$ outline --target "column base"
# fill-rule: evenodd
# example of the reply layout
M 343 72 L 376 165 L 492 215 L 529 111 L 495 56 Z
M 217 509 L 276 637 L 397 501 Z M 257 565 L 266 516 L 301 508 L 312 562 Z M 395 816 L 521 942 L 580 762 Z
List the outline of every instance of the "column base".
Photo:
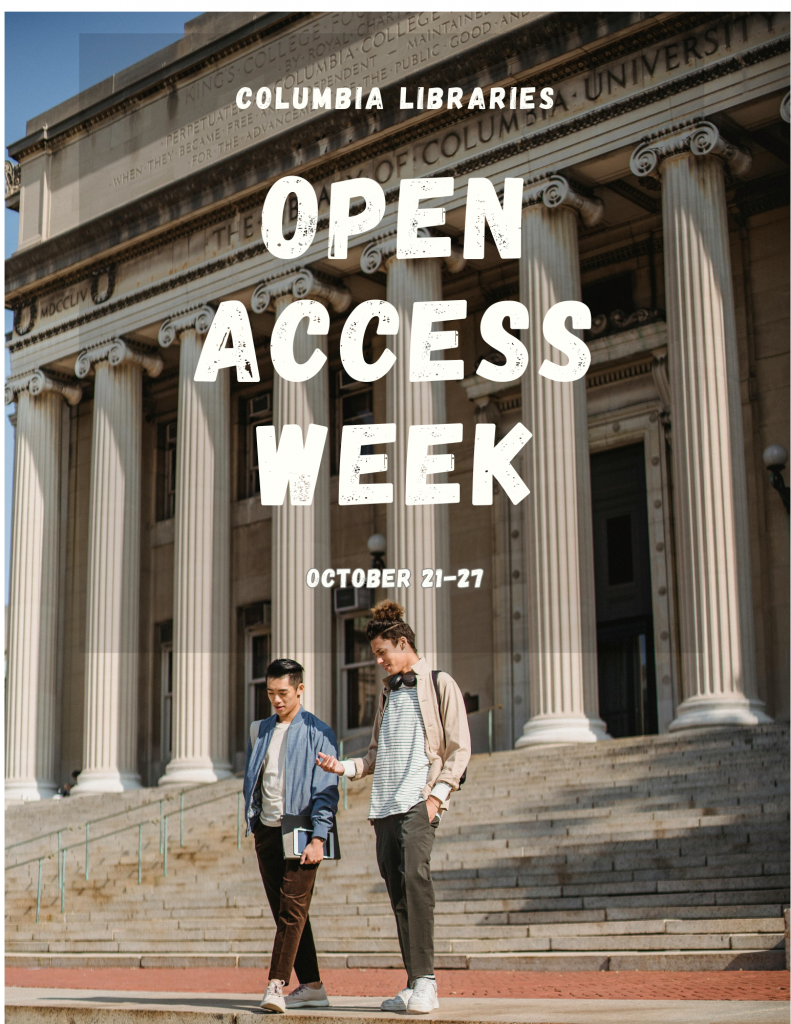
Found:
M 83 769 L 79 774 L 77 783 L 71 791 L 71 795 L 76 796 L 89 795 L 99 793 L 117 793 L 142 788 L 140 776 L 134 772 L 121 772 L 117 770 L 97 769 Z
M 530 718 L 524 727 L 522 735 L 515 743 L 516 748 L 531 746 L 557 744 L 589 743 L 612 738 L 607 734 L 605 724 L 600 718 L 591 719 L 584 716 L 573 716 L 539 715 Z
M 724 697 L 695 697 L 686 699 L 679 705 L 675 719 L 669 724 L 669 731 L 676 731 L 688 728 L 698 728 L 732 726 L 749 726 L 771 724 L 773 720 L 765 713 L 763 702 L 759 700 L 750 700 L 746 698 L 736 698 Z
M 179 759 L 171 761 L 167 766 L 165 774 L 158 781 L 158 786 L 179 785 L 190 785 L 212 783 L 232 776 L 231 764 L 225 761 L 217 762 L 202 758 L 194 759 Z
M 53 782 L 43 782 L 33 779 L 5 780 L 5 801 L 38 801 L 52 798 L 57 794 L 57 788 Z

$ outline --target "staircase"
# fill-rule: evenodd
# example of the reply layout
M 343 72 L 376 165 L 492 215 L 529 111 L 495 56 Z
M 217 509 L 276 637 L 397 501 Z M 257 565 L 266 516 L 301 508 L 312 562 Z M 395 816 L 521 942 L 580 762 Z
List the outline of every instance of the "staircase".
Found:
M 439 827 L 431 865 L 437 893 L 436 934 L 437 966 L 478 969 L 597 970 L 662 969 L 780 969 L 785 966 L 783 912 L 789 901 L 789 775 L 787 726 L 723 729 L 474 756 L 465 783 Z M 179 847 L 179 813 L 169 817 L 168 872 L 164 877 L 158 823 L 144 826 L 142 884 L 138 885 L 138 828 L 101 840 L 104 833 L 157 814 L 161 791 L 79 798 L 7 808 L 6 844 L 70 825 L 64 844 L 84 841 L 84 822 L 124 808 L 124 818 L 91 825 L 90 880 L 84 878 L 84 845 L 67 855 L 63 914 L 55 859 L 44 860 L 39 923 L 35 921 L 38 862 L 6 871 L 6 966 L 266 966 L 274 933 L 250 837 L 237 849 L 237 796 L 241 781 L 234 779 L 185 793 L 185 805 L 216 795 L 223 799 L 184 814 L 184 848 Z M 373 829 L 366 820 L 371 780 L 348 787 L 349 807 L 338 818 L 343 860 L 321 865 L 311 912 L 317 947 L 324 967 L 401 967 L 393 918 L 375 861 Z M 7 853 L 10 865 L 54 850 L 51 837 Z M 169 800 L 166 811 L 178 808 L 178 794 Z

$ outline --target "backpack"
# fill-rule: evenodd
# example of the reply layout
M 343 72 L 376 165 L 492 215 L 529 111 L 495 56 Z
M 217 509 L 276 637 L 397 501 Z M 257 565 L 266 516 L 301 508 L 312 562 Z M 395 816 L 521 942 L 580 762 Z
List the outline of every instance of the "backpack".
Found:
M 431 675 L 436 695 L 439 715 L 443 730 L 443 746 L 446 746 L 446 739 L 444 723 L 441 706 L 441 698 L 438 681 L 439 670 L 432 670 Z M 465 783 L 467 775 L 466 767 L 465 770 L 459 780 L 459 789 Z

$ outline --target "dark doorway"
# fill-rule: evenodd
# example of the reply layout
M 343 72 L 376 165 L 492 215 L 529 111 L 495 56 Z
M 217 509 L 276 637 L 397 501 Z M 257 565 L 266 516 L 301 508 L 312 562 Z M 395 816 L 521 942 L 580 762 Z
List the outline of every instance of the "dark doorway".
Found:
M 644 447 L 640 442 L 591 455 L 591 471 L 595 572 L 600 715 L 613 738 L 657 733 L 657 719 L 649 545 L 644 455 Z

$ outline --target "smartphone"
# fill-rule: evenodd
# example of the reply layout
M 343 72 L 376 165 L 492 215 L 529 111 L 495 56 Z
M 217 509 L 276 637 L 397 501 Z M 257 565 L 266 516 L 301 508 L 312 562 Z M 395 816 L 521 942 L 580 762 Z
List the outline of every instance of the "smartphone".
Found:
M 301 856 L 312 837 L 312 833 L 309 829 L 298 828 L 293 831 L 294 855 Z M 327 837 L 324 843 L 324 859 L 334 859 L 334 836 L 331 832 Z

